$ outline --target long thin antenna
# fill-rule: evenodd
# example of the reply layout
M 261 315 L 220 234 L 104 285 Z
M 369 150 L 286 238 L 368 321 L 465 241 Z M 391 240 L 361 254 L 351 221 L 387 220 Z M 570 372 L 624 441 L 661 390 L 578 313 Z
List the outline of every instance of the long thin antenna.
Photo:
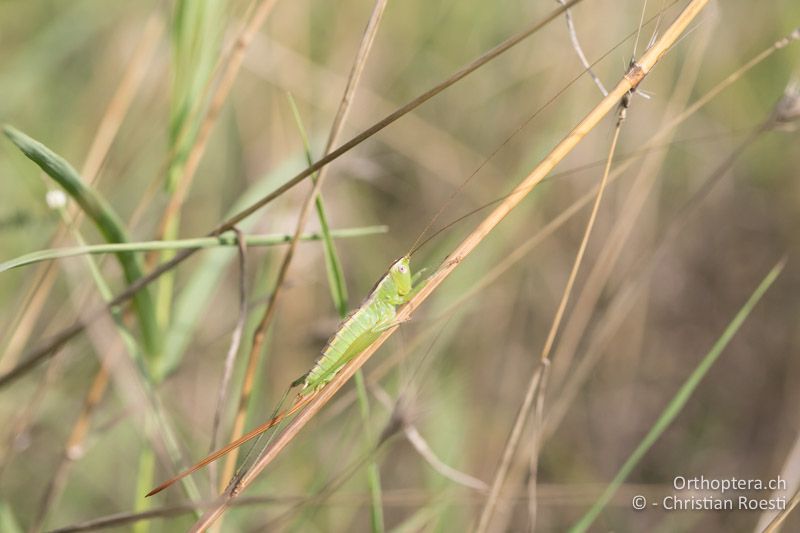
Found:
M 423 241 L 411 249 L 408 256 L 412 256 L 417 251 L 444 231 L 472 215 L 477 213 L 488 207 L 489 207 L 501 201 L 509 196 L 511 194 L 507 194 L 480 206 L 455 219 L 439 229 Z M 419 241 L 418 237 L 417 241 Z
M 504 198 L 501 198 L 474 210 L 448 224 L 420 243 L 421 240 L 456 197 L 460 194 L 472 179 L 523 129 L 537 116 L 564 93 L 586 73 L 591 72 L 591 68 L 604 59 L 625 41 L 623 40 L 582 71 L 546 102 L 538 108 L 513 130 L 500 145 L 495 148 L 479 165 L 450 195 L 416 239 L 410 249 L 409 256 L 411 255 L 434 237 L 457 222 Z
M 510 196 L 514 192 L 510 192 L 476 208 L 471 210 L 446 224 L 416 246 L 409 253 L 409 257 L 444 231 L 467 218 L 481 211 L 486 208 L 496 204 Z M 645 150 L 638 150 L 619 157 L 617 159 L 626 159 L 636 157 L 644 154 L 652 150 L 662 149 L 680 143 L 694 143 L 711 140 L 716 140 L 720 138 L 720 135 L 705 135 L 676 140 L 667 144 L 657 145 Z M 544 180 L 549 180 L 576 172 L 586 170 L 604 162 L 602 160 L 590 164 L 584 165 L 562 172 L 552 174 Z M 749 132 L 754 128 L 750 127 L 739 130 L 733 130 L 727 134 L 737 134 L 745 132 Z M 636 92 L 641 94 L 641 90 Z
M 500 150 L 506 146 L 517 133 L 521 130 L 546 107 L 566 90 L 576 80 L 573 80 L 553 98 L 536 110 L 511 133 L 489 156 L 485 158 L 471 174 L 456 188 L 442 205 L 422 231 L 414 242 L 409 253 L 411 255 L 434 236 L 439 234 L 442 230 L 438 231 L 431 237 L 419 244 L 422 238 L 438 219 L 452 202 L 464 189 L 467 185 L 494 157 Z M 448 224 L 445 228 L 449 226 L 453 224 Z

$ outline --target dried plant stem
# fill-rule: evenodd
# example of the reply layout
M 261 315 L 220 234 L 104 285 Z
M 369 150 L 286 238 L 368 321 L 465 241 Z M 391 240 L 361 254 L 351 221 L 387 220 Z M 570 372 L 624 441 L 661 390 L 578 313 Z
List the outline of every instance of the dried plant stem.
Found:
M 549 364 L 544 366 L 542 378 L 538 387 L 535 402 L 534 408 L 533 431 L 531 437 L 532 446 L 528 455 L 529 459 L 528 492 L 528 509 L 530 525 L 531 530 L 535 530 L 538 512 L 538 461 L 542 443 L 541 430 L 544 416 L 544 405 L 549 377 Z
M 600 79 L 592 69 L 590 64 L 584 53 L 579 41 L 570 9 L 566 8 L 564 13 L 568 31 L 572 45 L 578 57 L 581 64 L 590 76 L 604 97 L 608 94 L 607 90 Z M 564 0 L 556 0 L 560 5 L 564 6 Z
M 611 260 L 617 255 L 626 235 L 632 229 L 633 221 L 627 216 L 621 219 L 616 228 L 612 229 L 609 239 L 609 244 L 605 247 L 588 277 L 585 286 L 576 302 L 572 316 L 566 326 L 555 357 L 557 363 L 554 368 L 553 383 L 556 390 L 560 389 L 581 335 L 589 321 L 594 304 L 600 296 L 604 281 L 609 276 L 613 264 Z M 725 78 L 705 94 L 665 123 L 660 128 L 647 144 L 646 148 L 664 142 L 675 128 L 711 101 L 723 91 L 741 78 L 750 70 L 775 52 L 800 39 L 800 28 L 794 30 L 768 47 Z M 641 190 L 646 190 L 656 171 L 657 165 L 645 161 L 645 166 L 632 187 L 624 210 L 630 214 L 632 208 L 628 206 L 635 198 L 640 202 L 636 209 L 640 209 L 644 196 Z M 691 84 L 686 84 L 675 90 L 676 101 L 682 91 L 688 96 L 691 90 Z M 685 80 L 695 77 L 687 75 L 681 78 Z
M 540 357 L 542 362 L 549 360 L 558 330 L 571 295 L 588 243 L 608 181 L 610 170 L 620 133 L 622 120 L 618 120 L 609 151 L 607 163 L 596 195 L 594 204 L 577 254 L 555 316 L 550 329 Z
M 337 489 L 338 498 L 331 497 L 332 490 L 340 487 L 328 485 L 317 494 L 290 494 L 244 497 L 238 498 L 232 505 L 239 508 L 257 506 L 261 512 L 266 506 L 293 505 L 291 509 L 265 524 L 260 524 L 262 530 L 281 530 L 277 525 L 290 516 L 296 514 L 297 509 L 308 504 L 318 504 L 321 500 L 330 501 L 334 505 L 346 505 L 361 504 L 367 497 L 363 493 L 345 492 Z M 153 508 L 142 512 L 124 512 L 92 518 L 86 521 L 51 530 L 50 533 L 71 533 L 102 530 L 129 525 L 141 521 L 176 517 L 192 513 L 196 509 L 206 508 L 214 505 L 214 501 L 202 501 L 200 502 L 189 502 Z M 433 497 L 443 501 L 442 494 L 432 494 L 426 491 L 401 490 L 386 491 L 385 498 L 387 505 L 400 506 L 404 508 L 428 505 Z M 548 487 L 543 493 L 551 501 L 562 504 L 566 501 L 591 503 L 591 499 L 599 492 L 595 489 L 582 490 L 571 487 L 567 489 L 557 485 Z M 479 494 L 466 492 L 453 496 L 447 496 L 445 500 L 460 505 L 472 505 Z M 342 479 L 349 477 L 345 475 Z
M 578 392 L 581 385 L 587 379 L 606 346 L 638 299 L 642 288 L 669 249 L 669 245 L 675 242 L 680 233 L 693 218 L 702 202 L 707 197 L 717 183 L 726 175 L 740 155 L 765 131 L 770 122 L 768 117 L 763 124 L 735 147 L 704 181 L 694 194 L 683 204 L 667 227 L 654 251 L 647 255 L 640 257 L 632 272 L 626 275 L 627 281 L 610 304 L 608 310 L 591 337 L 586 352 L 578 365 L 573 368 L 559 392 L 559 397 L 549 410 L 545 419 L 543 440 L 547 440 L 559 425 Z
M 163 233 L 180 209 L 187 194 L 223 106 L 237 77 L 248 48 L 254 37 L 272 10 L 278 0 L 263 0 L 254 11 L 252 17 L 235 41 L 220 76 L 207 111 L 198 131 L 196 140 L 189 153 L 176 187 L 168 205 L 163 214 L 160 232 Z
M 456 469 L 447 464 L 438 457 L 430 446 L 425 440 L 414 425 L 406 424 L 403 430 L 406 438 L 423 459 L 437 472 L 444 477 L 458 484 L 470 489 L 483 492 L 487 490 L 487 485 L 483 481 Z
M 247 300 L 246 277 L 246 244 L 241 232 L 237 232 L 238 253 L 239 305 L 237 322 L 231 337 L 231 341 L 225 359 L 223 374 L 218 391 L 217 405 L 214 414 L 212 429 L 212 436 L 209 448 L 209 453 L 214 451 L 218 446 L 220 428 L 222 417 L 227 400 L 236 358 L 240 345 L 246 321 L 248 304 Z M 216 480 L 216 472 L 215 465 L 212 465 L 212 486 Z
M 764 529 L 762 533 L 778 533 L 781 529 L 785 521 L 788 517 L 800 503 L 800 488 L 793 496 L 784 509 L 774 517 Z
M 81 170 L 81 175 L 86 184 L 94 184 L 104 160 L 127 112 L 140 86 L 163 31 L 163 25 L 158 10 L 148 20 L 143 31 L 139 44 L 115 92 L 107 106 Z M 55 282 L 58 269 L 53 265 L 41 265 L 33 274 L 29 292 L 24 299 L 23 312 L 18 314 L 8 329 L 10 333 L 8 342 L 0 360 L 0 372 L 5 372 L 17 363 L 23 347 L 28 340 L 37 318 Z M 77 205 L 70 205 L 67 212 L 76 225 L 83 213 Z M 63 239 L 67 232 L 67 228 L 61 225 L 50 241 L 51 246 Z
M 482 533 L 487 531 L 494 511 L 500 497 L 501 488 L 510 468 L 517 445 L 521 437 L 525 421 L 537 395 L 536 393 L 542 380 L 545 370 L 546 360 L 540 360 L 536 366 L 526 389 L 522 404 L 517 413 L 516 418 L 502 455 L 500 464 L 494 478 L 486 501 L 482 509 L 475 532 Z
M 481 513 L 476 532 L 481 533 L 486 532 L 517 448 L 527 419 L 534 404 L 534 400 L 544 372 L 549 363 L 550 354 L 584 256 L 607 184 L 611 166 L 621 130 L 622 118 L 617 121 L 610 147 L 605 168 L 585 230 L 560 301 L 540 356 L 540 360 L 531 377 L 520 408 L 503 452 L 500 465 L 495 475 L 487 501 Z M 620 117 L 625 108 L 620 108 Z
M 660 170 L 668 152 L 664 151 L 653 153 L 645 157 L 634 180 L 628 188 L 623 204 L 606 239 L 603 247 L 586 277 L 586 281 L 577 297 L 569 320 L 565 327 L 556 353 L 553 377 L 554 390 L 558 390 L 563 380 L 563 376 L 569 371 L 578 343 L 584 332 L 603 288 L 616 271 L 614 267 L 634 229 L 643 230 L 640 215 L 660 174 Z M 711 32 L 704 32 L 702 36 L 691 49 L 678 77 L 665 110 L 666 122 L 675 124 L 674 119 L 669 118 L 684 109 L 701 68 L 704 52 L 709 41 Z M 663 136 L 658 136 L 659 140 L 667 141 L 676 133 L 674 128 L 662 129 Z
M 302 234 L 325 177 L 325 166 L 315 180 L 312 188 L 301 207 L 293 236 L 279 268 L 274 287 L 263 315 L 254 332 L 238 407 L 230 440 L 235 440 L 243 434 L 247 410 L 252 394 L 255 372 L 258 367 L 259 357 L 263 348 L 263 341 L 274 316 L 278 299 Z M 333 145 L 337 142 L 349 110 L 355 90 L 361 78 L 369 51 L 373 44 L 381 18 L 386 6 L 386 0 L 377 0 L 354 61 L 352 69 L 327 141 L 324 155 L 328 154 Z M 227 457 L 222 478 L 223 483 L 233 475 L 238 455 L 238 449 L 231 452 Z
M 544 18 L 492 48 L 440 83 L 399 108 L 302 171 L 273 191 L 228 219 L 209 232 L 207 236 L 217 236 L 232 229 L 239 223 L 331 162 L 454 84 L 523 41 L 563 13 L 565 9 L 577 4 L 582 0 L 568 0 L 564 7 L 555 10 Z M 177 254 L 171 259 L 155 267 L 150 273 L 131 284 L 107 304 L 87 312 L 83 321 L 78 321 L 54 335 L 43 345 L 31 351 L 20 364 L 0 376 L 0 388 L 23 375 L 49 357 L 62 346 L 83 331 L 86 323 L 99 319 L 109 309 L 116 307 L 132 298 L 137 292 L 193 255 L 196 250 L 185 250 Z
M 48 511 L 56 505 L 68 478 L 69 468 L 72 462 L 82 455 L 82 448 L 91 423 L 91 417 L 105 394 L 109 379 L 109 372 L 101 360 L 101 365 L 85 398 L 82 410 L 74 424 L 58 463 L 41 498 L 39 508 L 34 521 L 30 528 L 31 532 L 40 531 L 45 521 Z
M 428 297 L 477 246 L 527 195 L 604 117 L 616 107 L 623 96 L 640 83 L 705 6 L 709 0 L 691 0 L 662 36 L 642 57 L 617 85 L 544 159 L 484 221 L 462 242 L 431 277 L 419 293 L 403 308 L 398 312 L 397 321 L 407 320 L 422 302 Z M 300 413 L 274 441 L 272 445 L 243 477 L 238 486 L 240 490 L 246 489 L 262 471 L 354 374 L 366 362 L 391 334 L 395 330 L 388 330 L 363 352 L 346 365 L 332 381 L 316 395 L 305 410 Z M 227 493 L 220 498 L 219 503 L 205 514 L 193 527 L 192 531 L 200 531 L 209 526 L 225 512 L 235 495 Z
M 81 175 L 86 181 L 91 183 L 95 181 L 114 141 L 125 117 L 148 71 L 148 67 L 154 55 L 164 30 L 161 11 L 157 8 L 146 22 L 137 47 L 123 75 L 115 92 L 107 106 L 81 170 Z M 74 217 L 73 224 L 80 221 L 80 211 L 74 210 L 69 214 Z

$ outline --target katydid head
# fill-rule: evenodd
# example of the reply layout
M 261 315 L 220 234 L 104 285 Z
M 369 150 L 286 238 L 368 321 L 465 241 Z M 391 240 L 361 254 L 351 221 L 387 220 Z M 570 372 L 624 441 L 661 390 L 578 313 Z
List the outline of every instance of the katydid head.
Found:
M 398 293 L 401 295 L 406 295 L 412 290 L 412 279 L 410 265 L 410 260 L 409 256 L 404 256 L 395 262 L 390 268 L 389 273 L 397 288 Z

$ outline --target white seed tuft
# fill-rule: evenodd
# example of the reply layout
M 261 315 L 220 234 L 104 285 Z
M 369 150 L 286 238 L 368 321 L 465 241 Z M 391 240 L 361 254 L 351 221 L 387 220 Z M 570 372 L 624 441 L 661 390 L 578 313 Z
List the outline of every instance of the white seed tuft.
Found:
M 54 210 L 63 208 L 66 204 L 67 198 L 63 191 L 58 189 L 47 191 L 45 199 L 47 204 L 49 208 Z

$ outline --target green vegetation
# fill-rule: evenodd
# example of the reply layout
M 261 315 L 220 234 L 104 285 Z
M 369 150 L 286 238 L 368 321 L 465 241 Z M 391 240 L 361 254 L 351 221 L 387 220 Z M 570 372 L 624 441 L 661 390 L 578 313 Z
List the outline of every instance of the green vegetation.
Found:
M 349 3 L 267 0 L 135 2 L 8 0 L 0 3 L 0 119 L 0 394 L 0 531 L 43 531 L 79 525 L 153 532 L 180 531 L 215 520 L 221 531 L 587 531 L 761 531 L 774 517 L 773 512 L 632 510 L 631 497 L 664 498 L 678 475 L 787 481 L 787 491 L 756 496 L 792 498 L 800 485 L 795 407 L 800 386 L 796 246 L 800 209 L 797 64 L 800 42 L 800 5 L 790 0 L 761 4 L 736 0 L 702 10 L 674 35 L 668 30 L 686 6 L 704 2 L 570 1 L 570 24 L 558 2 L 399 2 Z M 411 319 L 387 333 L 386 343 L 340 374 L 279 430 L 148 499 L 146 491 L 271 417 L 282 398 L 290 409 L 297 391 L 286 388 L 311 368 L 331 334 L 393 262 L 413 250 L 411 269 L 436 279 L 405 308 Z M 622 84 L 632 52 L 648 71 L 620 121 Z M 550 154 L 556 172 L 537 165 L 589 112 L 601 109 L 576 144 Z M 575 39 L 600 80 L 617 94 L 607 102 L 580 64 Z M 645 65 L 651 35 L 667 52 Z M 800 515 L 785 514 L 784 531 L 800 528 Z M 525 178 L 536 185 L 523 194 L 508 194 Z M 97 311 L 120 294 L 109 313 Z M 176 261 L 155 279 L 156 267 Z

